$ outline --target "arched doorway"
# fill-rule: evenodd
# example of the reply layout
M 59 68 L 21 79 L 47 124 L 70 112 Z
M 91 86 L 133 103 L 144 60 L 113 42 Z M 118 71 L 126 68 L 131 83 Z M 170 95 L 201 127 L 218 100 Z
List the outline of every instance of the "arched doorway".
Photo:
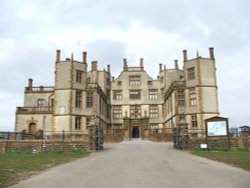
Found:
M 132 132 L 132 138 L 140 138 L 140 132 L 139 127 L 133 127 Z
M 29 126 L 29 134 L 35 134 L 36 132 L 36 124 L 34 123 L 30 123 Z

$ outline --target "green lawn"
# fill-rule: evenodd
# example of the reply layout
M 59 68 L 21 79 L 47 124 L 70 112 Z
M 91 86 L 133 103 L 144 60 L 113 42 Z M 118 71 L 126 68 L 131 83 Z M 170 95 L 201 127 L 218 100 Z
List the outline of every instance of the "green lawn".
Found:
M 69 162 L 76 159 L 88 156 L 90 154 L 86 152 L 82 152 L 78 151 L 79 152 L 64 152 L 42 153 L 12 153 L 0 154 L 0 188 L 2 188 L 13 184 L 23 179 L 25 179 L 37 173 L 53 166 Z
M 192 154 L 214 160 L 222 162 L 238 167 L 242 168 L 246 170 L 250 171 L 250 151 L 211 151 L 194 150 L 193 149 Z

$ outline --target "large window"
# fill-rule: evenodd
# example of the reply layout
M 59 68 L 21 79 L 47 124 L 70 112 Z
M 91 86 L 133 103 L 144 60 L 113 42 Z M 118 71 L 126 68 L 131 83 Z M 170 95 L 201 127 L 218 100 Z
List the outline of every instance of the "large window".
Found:
M 187 69 L 188 79 L 188 80 L 192 80 L 195 79 L 195 68 L 194 67 Z
M 158 105 L 150 105 L 149 108 L 149 114 L 150 118 L 157 118 L 158 116 Z
M 190 98 L 190 106 L 196 106 L 197 105 L 196 94 L 195 88 L 190 88 L 189 92 Z
M 197 116 L 196 115 L 192 115 L 191 118 L 191 123 L 192 127 L 197 127 L 198 125 L 197 120 Z
M 141 106 L 139 105 L 131 105 L 130 108 L 130 117 L 136 117 L 134 118 L 141 117 Z
M 75 107 L 77 108 L 81 108 L 82 96 L 82 92 L 80 91 L 76 91 L 75 102 Z
M 75 130 L 80 130 L 81 128 L 81 117 L 75 117 Z
M 87 92 L 86 104 L 87 108 L 91 108 L 93 105 L 93 92 Z
M 116 100 L 121 100 L 122 98 L 122 91 L 120 90 L 114 90 L 113 93 L 113 99 Z
M 158 98 L 158 94 L 157 90 L 149 90 L 149 99 L 157 99 Z
M 159 125 L 157 124 L 150 124 L 150 133 L 158 133 Z
M 177 91 L 178 99 L 178 106 L 185 106 L 185 99 L 184 90 L 179 90 Z
M 45 100 L 43 99 L 38 99 L 37 102 L 37 107 L 41 107 L 45 106 Z
M 122 106 L 113 106 L 113 117 L 114 119 L 118 119 L 122 118 Z
M 130 99 L 140 99 L 141 98 L 140 91 L 141 90 L 130 90 Z
M 76 81 L 77 83 L 81 83 L 82 81 L 82 71 L 77 70 L 76 73 Z
M 129 85 L 141 85 L 141 77 L 139 76 L 129 76 Z

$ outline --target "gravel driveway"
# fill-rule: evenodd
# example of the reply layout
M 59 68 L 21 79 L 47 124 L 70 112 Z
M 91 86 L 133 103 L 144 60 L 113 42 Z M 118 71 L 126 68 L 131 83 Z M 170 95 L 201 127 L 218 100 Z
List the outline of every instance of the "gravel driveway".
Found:
M 250 173 L 244 170 L 230 166 L 225 164 L 194 156 L 184 151 L 172 149 L 172 143 L 155 143 L 147 141 L 126 141 L 119 144 L 107 144 L 104 151 L 94 153 L 89 157 L 85 158 L 66 164 L 52 168 L 40 174 L 11 187 L 16 188 L 100 188 L 175 188 L 246 188 L 250 188 Z

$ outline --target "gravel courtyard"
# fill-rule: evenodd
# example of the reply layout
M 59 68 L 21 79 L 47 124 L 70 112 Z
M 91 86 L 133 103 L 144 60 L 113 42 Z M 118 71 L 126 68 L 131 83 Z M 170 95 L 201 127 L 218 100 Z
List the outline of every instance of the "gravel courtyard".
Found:
M 85 158 L 66 164 L 52 168 L 40 174 L 11 187 L 18 188 L 85 188 L 159 188 L 207 188 L 250 188 L 250 173 L 244 170 L 230 166 L 225 164 L 194 156 L 184 151 L 176 150 L 172 148 L 172 143 L 155 143 L 147 141 L 138 141 L 126 141 L 119 144 L 106 144 L 104 151 L 94 153 L 89 157 Z

